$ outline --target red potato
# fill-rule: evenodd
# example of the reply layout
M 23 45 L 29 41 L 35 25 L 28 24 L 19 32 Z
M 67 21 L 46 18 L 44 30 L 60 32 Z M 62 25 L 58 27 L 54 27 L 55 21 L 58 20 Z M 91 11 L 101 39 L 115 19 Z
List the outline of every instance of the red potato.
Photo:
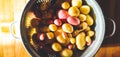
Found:
M 39 40 L 43 41 L 45 38 L 45 34 L 43 33 L 39 34 L 38 35 Z
M 79 25 L 80 24 L 80 20 L 76 17 L 69 16 L 67 19 L 67 22 L 73 25 Z
M 74 47 L 71 43 L 69 46 L 68 44 L 68 49 L 73 49 Z
M 59 10 L 58 13 L 59 20 L 60 19 L 67 19 L 67 18 L 69 15 L 67 11 L 63 10 Z
M 89 47 L 92 43 L 92 40 L 90 36 L 86 36 L 87 47 L 88 45 Z
M 56 26 L 61 26 L 62 25 L 62 21 L 59 19 L 55 19 L 54 22 L 54 24 L 58 25 Z

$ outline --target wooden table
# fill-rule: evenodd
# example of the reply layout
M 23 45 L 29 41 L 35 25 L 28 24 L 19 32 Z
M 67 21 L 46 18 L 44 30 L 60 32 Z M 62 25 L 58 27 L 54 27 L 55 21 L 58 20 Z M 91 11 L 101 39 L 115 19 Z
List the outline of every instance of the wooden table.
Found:
M 8 34 L 0 34 L 0 50 L 0 57 L 30 57 L 30 56 L 29 52 L 28 54 L 24 47 L 21 40 L 17 39 L 15 39 L 11 36 Z M 120 57 L 120 44 L 102 44 L 102 45 L 96 54 L 95 57 Z M 1 37 L 5 37 L 3 38 L 1 38 Z

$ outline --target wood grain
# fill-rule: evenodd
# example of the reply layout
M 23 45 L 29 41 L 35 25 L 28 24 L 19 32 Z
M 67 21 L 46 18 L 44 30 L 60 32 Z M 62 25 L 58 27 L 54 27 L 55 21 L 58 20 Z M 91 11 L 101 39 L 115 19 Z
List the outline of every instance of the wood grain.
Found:
M 17 39 L 12 38 L 11 39 L 9 35 L 8 37 L 2 38 L 0 38 L 0 57 L 30 57 L 30 56 L 29 52 L 28 54 L 24 47 L 22 43 L 23 42 Z M 110 45 L 102 45 L 94 57 L 119 57 L 120 56 L 119 52 L 120 54 L 120 45 L 119 44 L 115 45 L 114 44 Z
M 5 38 L 0 38 L 0 57 L 30 57 L 29 52 L 28 54 L 24 47 L 21 41 L 17 39 L 11 38 L 10 35 L 2 34 L 3 36 L 0 35 L 2 37 L 3 37 Z M 4 36 L 5 36 L 6 37 L 4 37 Z

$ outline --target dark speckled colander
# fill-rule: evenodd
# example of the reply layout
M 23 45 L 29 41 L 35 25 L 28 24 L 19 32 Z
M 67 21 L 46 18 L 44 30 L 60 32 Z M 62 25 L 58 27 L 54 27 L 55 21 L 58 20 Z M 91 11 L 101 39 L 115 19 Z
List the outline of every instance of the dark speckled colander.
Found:
M 103 41 L 105 33 L 105 20 L 102 12 L 101 9 L 98 4 L 95 0 L 84 0 L 90 7 L 91 5 L 92 10 L 94 14 L 92 15 L 94 15 L 95 23 L 96 23 L 95 27 L 94 31 L 95 29 L 95 38 L 93 42 L 82 54 L 78 54 L 77 57 L 93 57 L 98 50 L 100 46 Z M 51 6 L 56 2 L 54 1 L 59 1 L 57 0 L 33 0 L 29 1 L 24 9 L 23 14 L 22 12 L 22 17 L 19 21 L 18 19 L 19 23 L 18 21 L 18 26 L 16 26 L 20 29 L 18 29 L 19 31 L 18 32 L 22 40 L 25 47 L 32 57 L 43 57 L 41 55 L 36 52 L 36 51 L 31 45 L 28 39 L 25 25 L 25 21 L 28 21 L 24 18 L 26 18 L 26 15 L 28 11 L 29 11 L 33 4 L 38 2 L 42 2 L 45 3 L 42 1 L 48 1 L 52 4 L 49 5 Z M 50 57 L 57 57 L 54 55 L 50 55 L 52 56 L 47 56 Z M 64 0 L 66 1 L 68 0 Z

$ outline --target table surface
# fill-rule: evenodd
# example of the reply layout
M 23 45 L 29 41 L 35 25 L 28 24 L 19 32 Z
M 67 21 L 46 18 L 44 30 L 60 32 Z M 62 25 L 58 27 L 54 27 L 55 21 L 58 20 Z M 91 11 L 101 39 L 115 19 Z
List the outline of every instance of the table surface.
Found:
M 120 0 L 97 0 L 101 7 L 105 16 L 106 17 L 113 18 L 113 19 L 116 23 L 116 27 L 117 25 L 115 35 L 112 35 L 114 36 L 107 38 L 109 39 L 104 39 L 104 40 L 100 48 L 94 57 L 120 57 L 120 26 L 119 28 L 120 20 L 120 11 L 119 13 L 120 8 L 119 4 Z M 6 24 L 3 28 L 2 25 L 0 23 L 0 28 L 1 30 L 1 26 L 3 30 L 2 31 L 4 32 L 0 32 L 0 57 L 30 57 L 29 53 L 26 51 L 23 45 L 21 40 L 13 38 L 10 34 L 11 33 L 7 33 L 9 32 L 9 27 L 7 27 L 7 30 L 4 30 L 4 27 L 5 29 L 7 25 Z M 8 0 L 1 0 L 5 2 L 6 1 Z M 18 1 L 18 0 L 17 0 L 16 0 L 13 2 Z M 23 1 L 21 0 L 19 0 L 19 1 Z M 16 4 L 17 6 L 17 3 Z
M 12 36 L 7 35 L 7 37 L 5 34 L 1 36 L 6 36 L 6 38 L 0 38 L 0 57 L 30 57 L 30 55 L 25 49 L 23 45 L 21 40 L 12 38 L 9 38 Z M 102 45 L 96 54 L 95 57 L 119 57 L 120 55 L 120 44 L 102 44 Z

